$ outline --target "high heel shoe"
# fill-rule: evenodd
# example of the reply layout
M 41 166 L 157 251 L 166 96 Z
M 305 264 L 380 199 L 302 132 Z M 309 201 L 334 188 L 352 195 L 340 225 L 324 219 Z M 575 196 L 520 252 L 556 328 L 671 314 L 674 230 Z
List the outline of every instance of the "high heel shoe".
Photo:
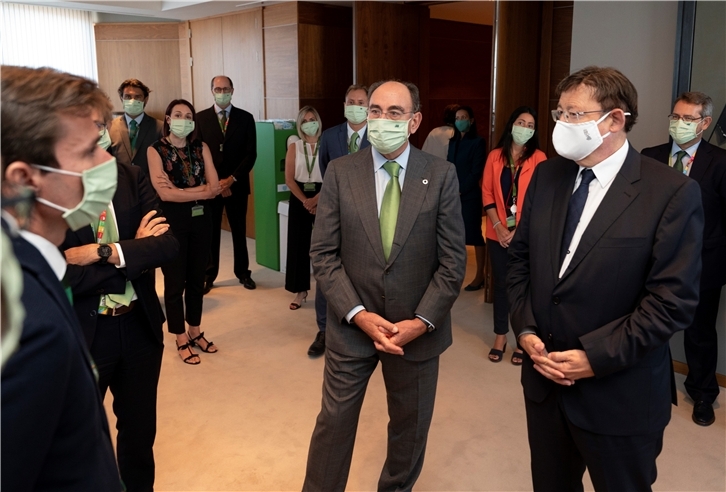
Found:
M 483 288 L 485 284 L 485 280 L 483 280 L 478 284 L 471 283 L 464 288 L 465 291 L 477 291 Z
M 302 296 L 301 296 L 299 302 L 297 294 L 294 301 L 290 303 L 289 308 L 291 310 L 295 310 L 300 309 L 302 301 L 306 303 L 307 294 L 306 290 Z M 301 294 L 299 293 L 298 293 L 299 296 Z
M 507 344 L 505 343 L 502 349 L 503 350 L 500 350 L 492 348 L 489 353 L 489 360 L 494 363 L 498 363 L 502 361 L 503 360 L 503 356 L 506 349 Z M 492 358 L 492 356 L 496 357 L 497 358 Z

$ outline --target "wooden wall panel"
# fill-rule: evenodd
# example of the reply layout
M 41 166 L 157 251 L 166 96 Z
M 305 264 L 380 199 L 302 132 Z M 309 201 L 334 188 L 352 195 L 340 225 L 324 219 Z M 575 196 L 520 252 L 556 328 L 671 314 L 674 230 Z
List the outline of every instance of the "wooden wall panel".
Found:
M 180 71 L 179 30 L 177 23 L 164 23 L 156 24 L 144 23 L 143 25 L 135 24 L 95 24 L 97 62 L 100 87 L 108 94 L 113 104 L 113 110 L 119 112 L 124 111 L 116 89 L 126 78 L 138 78 L 152 90 L 146 110 L 150 115 L 161 119 L 169 101 L 181 95 L 181 75 Z
M 294 24 L 285 26 L 264 28 L 265 85 L 265 96 L 266 118 L 277 118 L 282 117 L 278 110 L 282 107 L 288 108 L 292 103 L 296 108 L 292 117 L 296 116 L 299 102 L 298 53 L 298 26 Z
M 562 2 L 553 2 L 552 15 L 551 44 L 550 42 L 551 58 L 549 76 L 546 81 L 540 81 L 547 90 L 546 108 L 540 103 L 541 110 L 540 121 L 540 128 L 545 129 L 540 131 L 540 145 L 549 157 L 556 154 L 551 142 L 551 136 L 555 124 L 548 111 L 556 108 L 558 101 L 555 95 L 556 88 L 560 81 L 569 75 L 571 54 L 572 28 L 573 12 L 574 6 L 572 1 Z
M 233 103 L 251 113 L 257 121 L 264 118 L 264 78 L 262 28 L 262 9 L 258 9 L 234 15 L 222 17 L 223 57 L 223 73 L 231 78 L 235 85 L 235 93 L 233 97 Z
M 280 4 L 264 7 L 263 14 L 265 28 L 270 27 L 289 25 L 298 24 L 298 10 L 297 2 L 286 2 Z
M 224 73 L 222 26 L 222 18 L 218 17 L 190 22 L 192 34 L 191 39 L 191 55 L 193 59 L 192 73 L 193 89 L 193 103 L 196 109 L 200 110 L 210 106 L 213 102 L 210 85 L 212 77 Z
M 301 106 L 301 102 L 299 98 L 295 97 L 296 98 L 266 98 L 266 119 L 290 119 L 295 120 Z
M 179 57 L 181 92 L 181 97 L 190 101 L 193 101 L 193 91 L 192 68 L 190 61 L 191 57 L 190 25 L 187 21 L 179 23 L 178 28 Z

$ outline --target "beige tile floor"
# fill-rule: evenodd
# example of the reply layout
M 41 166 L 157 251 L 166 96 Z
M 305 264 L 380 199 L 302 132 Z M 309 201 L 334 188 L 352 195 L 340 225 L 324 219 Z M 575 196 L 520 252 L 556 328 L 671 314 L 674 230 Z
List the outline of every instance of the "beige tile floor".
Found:
M 249 240 L 256 291 L 246 291 L 232 275 L 231 235 L 223 232 L 221 273 L 214 290 L 205 299 L 203 330 L 220 348 L 218 355 L 201 354 L 202 362 L 199 366 L 184 365 L 176 354 L 173 337 L 167 334 L 159 388 L 158 429 L 155 450 L 157 466 L 156 491 L 300 491 L 304 476 L 308 444 L 321 401 L 323 358 L 311 359 L 305 354 L 316 333 L 313 297 L 298 312 L 287 309 L 293 295 L 284 291 L 284 275 L 254 264 L 255 241 Z M 442 356 L 437 401 L 424 468 L 415 490 L 424 491 L 531 491 L 523 400 L 517 369 L 509 363 L 510 348 L 503 363 L 490 364 L 486 356 L 493 340 L 490 305 L 483 303 L 483 292 L 463 292 L 453 309 L 454 345 Z M 659 477 L 653 489 L 660 491 L 726 491 L 726 397 L 723 390 L 716 405 L 716 423 L 706 429 L 691 423 L 692 404 L 684 399 L 683 376 L 678 376 L 679 404 L 665 433 L 664 449 L 658 461 Z M 347 490 L 374 491 L 385 455 L 387 415 L 381 374 L 379 370 L 372 376 L 362 412 Z M 470 252 L 468 281 L 472 278 L 473 252 Z M 106 403 L 112 425 L 114 421 L 108 396 Z M 160 293 L 163 289 L 159 271 L 156 285 Z M 593 489 L 586 477 L 586 490 Z

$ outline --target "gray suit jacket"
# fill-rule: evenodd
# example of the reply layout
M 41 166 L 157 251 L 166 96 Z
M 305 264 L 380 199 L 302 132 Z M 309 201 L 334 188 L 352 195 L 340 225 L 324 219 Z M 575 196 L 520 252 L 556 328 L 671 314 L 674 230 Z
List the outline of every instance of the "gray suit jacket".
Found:
M 163 122 L 154 118 L 144 112 L 144 116 L 139 126 L 137 140 L 137 148 L 133 151 L 131 145 L 127 123 L 124 115 L 114 118 L 109 129 L 109 133 L 112 143 L 108 150 L 111 154 L 115 156 L 118 162 L 122 164 L 138 166 L 148 175 L 147 149 L 155 142 L 163 137 Z
M 345 315 L 358 304 L 394 323 L 420 315 L 436 326 L 435 332 L 424 334 L 404 347 L 405 359 L 419 361 L 440 355 L 452 342 L 450 310 L 459 293 L 466 267 L 466 252 L 456 170 L 452 164 L 412 147 L 406 172 L 393 245 L 388 262 L 384 258 L 378 218 L 373 162 L 370 148 L 333 160 L 328 167 L 318 203 L 315 226 L 312 237 L 311 254 L 315 275 L 328 301 L 328 318 L 326 346 L 339 353 L 355 357 L 369 357 L 377 352 L 372 341 L 360 328 L 346 322 Z

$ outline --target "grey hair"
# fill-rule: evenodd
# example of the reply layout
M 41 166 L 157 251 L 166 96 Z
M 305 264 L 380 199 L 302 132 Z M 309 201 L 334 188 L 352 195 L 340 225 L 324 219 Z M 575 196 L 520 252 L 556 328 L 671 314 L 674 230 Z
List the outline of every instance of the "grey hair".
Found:
M 701 106 L 700 116 L 703 118 L 712 116 L 713 110 L 713 103 L 711 98 L 703 92 L 692 91 L 694 92 L 684 92 L 678 97 L 674 103 L 675 104 L 682 101 L 689 104 Z

